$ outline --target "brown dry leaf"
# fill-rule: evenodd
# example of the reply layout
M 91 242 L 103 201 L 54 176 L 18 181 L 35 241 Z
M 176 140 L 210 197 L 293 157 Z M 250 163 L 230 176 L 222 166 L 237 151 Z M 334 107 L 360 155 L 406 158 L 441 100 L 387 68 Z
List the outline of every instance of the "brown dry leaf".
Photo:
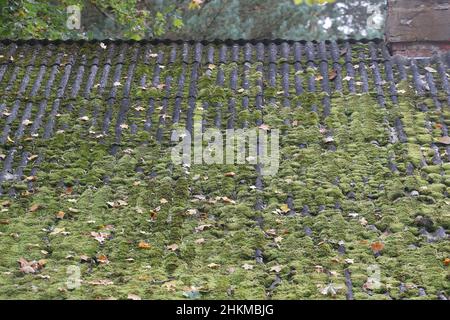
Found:
M 96 257 L 98 258 L 96 258 L 99 263 L 104 264 L 108 264 L 109 262 L 109 260 L 107 256 L 103 254 L 98 256 Z
M 29 182 L 33 182 L 37 180 L 37 177 L 35 176 L 28 176 L 24 179 Z
M 195 232 L 200 232 L 212 227 L 212 225 L 210 224 L 206 224 L 202 225 L 195 227 Z
M 10 224 L 10 220 L 6 219 L 0 219 L 0 224 L 2 225 L 6 225 Z
M 143 249 L 150 249 L 151 247 L 152 246 L 148 243 L 144 241 L 140 241 L 138 245 L 138 248 Z
M 22 258 L 21 257 L 18 261 L 20 267 L 19 270 L 24 273 L 34 273 L 43 268 L 47 261 L 44 259 L 42 259 L 36 262 L 35 260 L 31 261 L 27 261 L 26 259 Z
M 317 75 L 315 78 L 316 81 L 320 81 L 324 79 L 322 75 Z
M 73 187 L 70 186 L 66 188 L 65 193 L 67 195 L 71 195 L 73 191 Z
M 449 266 L 450 264 L 450 258 L 445 258 L 444 260 L 444 264 L 445 266 Z
M 165 204 L 168 203 L 168 200 L 164 199 L 166 198 L 161 198 L 160 201 L 161 204 Z
M 223 175 L 226 177 L 233 177 L 237 174 L 234 172 L 228 172 Z
M 83 262 L 87 262 L 91 260 L 89 256 L 85 255 L 81 255 L 80 257 L 80 261 Z
M 329 80 L 332 81 L 337 77 L 337 74 L 336 69 L 335 71 L 334 69 L 330 71 L 328 77 L 329 75 Z
M 372 250 L 376 253 L 381 251 L 383 250 L 385 245 L 381 242 L 375 242 L 370 245 Z
M 105 240 L 109 238 L 109 234 L 100 232 L 91 232 L 90 235 L 96 240 L 100 243 L 103 244 Z
M 233 200 L 225 196 L 226 197 L 221 197 L 221 199 L 224 203 L 235 204 L 237 203 Z
M 39 204 L 34 204 L 30 207 L 29 211 L 31 212 L 35 212 L 41 208 L 41 205 Z
M 56 214 L 56 218 L 59 219 L 63 219 L 65 215 L 65 212 L 63 211 L 58 211 Z
M 168 245 L 167 248 L 169 250 L 174 251 L 178 250 L 179 246 L 176 244 L 171 244 L 173 245 Z
M 447 145 L 450 145 L 450 138 L 449 136 L 445 136 L 438 139 L 438 141 L 439 143 Z
M 204 238 L 202 238 L 195 240 L 195 243 L 198 244 L 202 244 L 206 241 L 205 240 Z
M 130 292 L 127 297 L 129 300 L 142 300 L 140 296 L 134 294 L 130 294 Z

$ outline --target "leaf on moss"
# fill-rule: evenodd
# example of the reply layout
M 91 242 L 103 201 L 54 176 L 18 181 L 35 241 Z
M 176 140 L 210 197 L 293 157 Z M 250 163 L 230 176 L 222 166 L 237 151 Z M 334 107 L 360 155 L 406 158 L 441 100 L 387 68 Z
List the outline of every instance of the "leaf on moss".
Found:
M 449 136 L 445 136 L 443 137 L 439 137 L 441 138 L 437 139 L 437 142 L 442 144 L 449 145 L 450 145 L 450 138 Z
M 382 242 L 375 242 L 370 245 L 373 252 L 375 253 L 379 252 L 383 250 L 385 246 Z
M 138 248 L 141 249 L 150 249 L 151 247 L 152 246 L 148 243 L 144 241 L 140 241 L 138 245 Z
M 173 245 L 169 245 L 166 247 L 168 250 L 175 251 L 179 249 L 179 246 L 176 244 L 171 244 Z

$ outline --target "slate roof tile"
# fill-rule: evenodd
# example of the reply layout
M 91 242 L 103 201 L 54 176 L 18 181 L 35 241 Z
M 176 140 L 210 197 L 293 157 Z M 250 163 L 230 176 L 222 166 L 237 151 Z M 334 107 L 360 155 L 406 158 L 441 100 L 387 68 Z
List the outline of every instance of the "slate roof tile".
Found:
M 366 298 L 376 293 L 395 298 L 428 295 L 445 299 L 449 289 L 442 277 L 446 272 L 440 260 L 445 259 L 448 221 L 444 214 L 448 209 L 450 147 L 448 137 L 450 92 L 448 59 L 444 55 L 422 60 L 411 60 L 392 56 L 381 40 L 312 42 L 254 40 L 250 41 L 185 42 L 181 41 L 105 41 L 104 46 L 97 42 L 1 41 L 0 46 L 0 193 L 18 199 L 43 187 L 80 188 L 81 195 L 110 184 L 112 195 L 122 194 L 132 178 L 149 184 L 148 195 L 129 199 L 137 207 L 144 196 L 155 208 L 159 199 L 204 193 L 210 203 L 202 204 L 195 212 L 203 210 L 213 226 L 222 231 L 207 232 L 219 258 L 231 257 L 235 264 L 253 259 L 264 267 L 276 263 L 290 265 L 287 273 L 259 271 L 241 283 L 250 291 L 245 297 L 321 297 L 325 283 L 341 282 L 347 299 Z M 157 152 L 169 149 L 171 130 L 177 126 L 192 130 L 201 106 L 202 128 L 243 128 L 268 124 L 282 128 L 280 169 L 275 178 L 261 176 L 261 166 L 226 167 L 237 171 L 238 179 L 227 180 L 211 168 L 193 168 L 191 177 L 166 161 Z M 387 285 L 380 292 L 367 287 L 365 269 L 370 259 L 385 267 Z M 413 222 L 418 214 L 430 216 L 440 232 L 434 244 L 427 243 Z M 235 202 L 241 211 L 235 216 L 214 202 L 218 195 Z M 162 240 L 157 237 L 162 231 L 152 232 L 152 241 L 162 249 L 178 238 L 175 231 Z M 387 242 L 385 253 L 374 252 L 367 256 L 367 239 Z M 412 244 L 425 259 L 417 259 L 419 278 L 409 272 L 413 257 Z M 184 219 L 180 226 L 185 237 L 191 236 L 195 220 Z M 129 155 L 154 143 L 162 148 L 152 154 Z M 83 232 L 73 228 L 67 239 L 83 242 Z M 184 250 L 182 255 L 173 258 L 181 265 L 193 263 Z M 351 257 L 358 262 L 336 266 L 330 261 L 340 261 L 340 257 Z M 237 219 L 248 238 L 243 243 L 232 219 Z M 90 147 L 82 147 L 72 140 L 75 131 Z M 208 182 L 198 182 L 193 173 L 212 175 Z M 202 250 L 198 258 L 205 266 L 211 257 Z M 282 230 L 286 249 L 273 239 Z M 105 150 L 109 154 L 100 160 L 86 159 Z M 212 276 L 208 270 L 194 263 L 193 270 Z M 139 228 L 149 223 L 143 217 L 135 217 Z M 223 297 L 223 293 L 212 288 L 209 297 Z M 159 271 L 172 278 L 169 264 Z M 272 212 L 282 205 L 285 212 L 279 217 Z M 169 219 L 182 219 L 171 212 L 162 212 Z M 109 255 L 118 258 L 122 253 L 109 248 Z M 117 223 L 130 223 L 119 214 Z M 184 205 L 192 205 L 190 197 Z M 434 268 L 431 276 L 426 268 Z

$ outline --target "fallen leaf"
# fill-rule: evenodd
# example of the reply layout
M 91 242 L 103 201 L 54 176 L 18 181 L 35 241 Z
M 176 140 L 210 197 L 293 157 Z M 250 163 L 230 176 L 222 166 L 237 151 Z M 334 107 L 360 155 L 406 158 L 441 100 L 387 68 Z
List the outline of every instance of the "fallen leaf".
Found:
M 261 124 L 258 128 L 265 131 L 269 131 L 270 130 L 270 126 L 269 126 L 266 124 Z
M 287 204 L 284 204 L 280 206 L 280 210 L 284 213 L 288 213 L 290 210 Z
M 204 231 L 204 230 L 212 227 L 212 225 L 210 224 L 206 224 L 202 225 L 195 227 L 195 232 L 199 232 Z
M 9 207 L 11 205 L 11 201 L 7 200 L 5 202 L 4 200 L 1 204 L 1 206 L 5 207 Z
M 195 243 L 198 244 L 202 244 L 206 241 L 205 240 L 204 238 L 202 238 L 195 240 Z
M 279 243 L 284 239 L 280 236 L 274 238 L 275 243 Z
M 169 281 L 167 282 L 166 282 L 162 285 L 166 290 L 171 292 L 175 291 L 176 287 L 176 282 L 174 281 Z
M 445 258 L 444 260 L 444 264 L 445 266 L 449 266 L 450 264 L 450 258 Z
M 247 264 L 242 265 L 242 269 L 243 268 L 246 270 L 251 270 L 255 267 L 254 266 L 246 263 Z
M 197 209 L 188 209 L 185 213 L 186 215 L 191 216 L 196 215 L 198 211 Z
M 29 161 L 32 161 L 38 158 L 38 155 L 31 155 L 27 157 L 28 162 Z
M 24 179 L 29 182 L 33 182 L 37 180 L 37 177 L 35 176 L 28 176 Z
M 107 257 L 107 256 L 102 254 L 102 255 L 97 256 L 96 260 L 100 263 L 104 264 L 108 264 L 109 262 L 108 258 Z
M 89 257 L 86 255 L 81 255 L 80 257 L 80 261 L 83 262 L 87 262 L 91 260 L 90 257 Z
M 447 145 L 450 145 L 450 137 L 448 136 L 443 136 L 445 137 L 440 137 L 438 140 L 439 143 Z
M 169 250 L 174 251 L 178 250 L 179 246 L 176 244 L 171 244 L 173 245 L 168 245 L 167 248 Z
M 165 204 L 169 202 L 164 198 L 161 198 L 160 201 L 161 204 Z
M 18 261 L 20 267 L 20 271 L 24 273 L 34 273 L 43 268 L 47 261 L 44 259 L 42 259 L 38 261 L 32 260 L 34 261 L 27 261 L 26 259 L 22 258 L 21 257 Z
M 73 187 L 70 186 L 66 188 L 65 193 L 67 195 L 71 195 L 73 191 Z
M 236 202 L 233 200 L 227 197 L 221 197 L 221 200 L 225 203 L 235 204 Z
M 323 288 L 320 292 L 324 295 L 335 296 L 340 289 L 342 288 L 340 287 L 334 286 L 333 284 L 329 284 L 329 285 Z
M 148 243 L 144 241 L 140 241 L 138 245 L 138 248 L 143 249 L 150 249 L 151 247 L 152 246 Z
M 354 263 L 354 259 L 346 259 L 344 260 L 346 264 L 353 264 Z
M 436 73 L 437 72 L 434 68 L 430 67 L 425 67 L 424 69 L 429 72 L 432 73 Z
M 109 238 L 109 234 L 100 232 L 91 232 L 91 236 L 100 243 L 102 244 L 106 241 L 105 240 Z
M 58 211 L 56 215 L 56 218 L 59 219 L 63 219 L 65 215 L 65 212 L 63 211 Z
M 63 234 L 67 234 L 65 230 L 66 230 L 65 228 L 61 228 L 55 227 L 57 228 L 54 228 L 52 232 L 49 234 L 52 235 Z
M 383 250 L 385 245 L 381 242 L 375 242 L 370 245 L 372 250 L 376 253 L 381 251 Z
M 315 272 L 318 273 L 323 273 L 324 271 L 324 267 L 320 265 L 316 265 L 315 267 L 314 265 Z
M 208 267 L 212 269 L 216 269 L 220 267 L 220 264 L 213 263 L 209 263 L 211 264 L 208 264 Z
M 274 266 L 270 268 L 270 272 L 274 272 L 278 273 L 282 270 L 283 266 L 279 265 L 275 265 L 277 266 Z
M 335 71 L 334 69 L 330 71 L 328 77 L 329 75 L 329 80 L 332 81 L 337 77 L 337 74 L 336 69 Z
M 228 172 L 223 175 L 226 177 L 234 177 L 236 175 L 235 172 Z
M 140 296 L 133 294 L 128 294 L 127 298 L 130 300 L 142 300 Z
M 41 208 L 41 205 L 39 204 L 34 204 L 30 207 L 29 211 L 31 212 L 35 212 Z

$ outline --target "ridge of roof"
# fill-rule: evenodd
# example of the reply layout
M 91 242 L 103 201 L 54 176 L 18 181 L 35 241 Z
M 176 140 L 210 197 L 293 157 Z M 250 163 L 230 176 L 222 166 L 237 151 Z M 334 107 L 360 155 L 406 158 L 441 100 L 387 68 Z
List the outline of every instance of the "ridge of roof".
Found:
M 354 44 L 361 43 L 363 44 L 372 42 L 375 43 L 381 43 L 385 40 L 378 38 L 347 39 L 327 40 L 297 40 L 277 38 L 273 39 L 220 39 L 208 40 L 178 39 L 156 38 L 151 39 L 134 40 L 130 39 L 93 39 L 89 40 L 81 39 L 69 39 L 65 40 L 61 39 L 56 40 L 42 39 L 0 39 L 0 43 L 8 45 L 12 43 L 19 44 L 88 44 L 104 42 L 105 44 L 112 43 L 120 44 L 125 43 L 132 44 L 136 43 L 151 44 L 181 44 L 186 43 L 191 44 L 200 43 L 204 45 L 213 44 L 228 44 L 226 45 L 234 44 L 243 45 L 248 43 L 252 44 L 263 43 L 263 44 L 300 43 L 304 44 L 309 43 L 347 43 Z

